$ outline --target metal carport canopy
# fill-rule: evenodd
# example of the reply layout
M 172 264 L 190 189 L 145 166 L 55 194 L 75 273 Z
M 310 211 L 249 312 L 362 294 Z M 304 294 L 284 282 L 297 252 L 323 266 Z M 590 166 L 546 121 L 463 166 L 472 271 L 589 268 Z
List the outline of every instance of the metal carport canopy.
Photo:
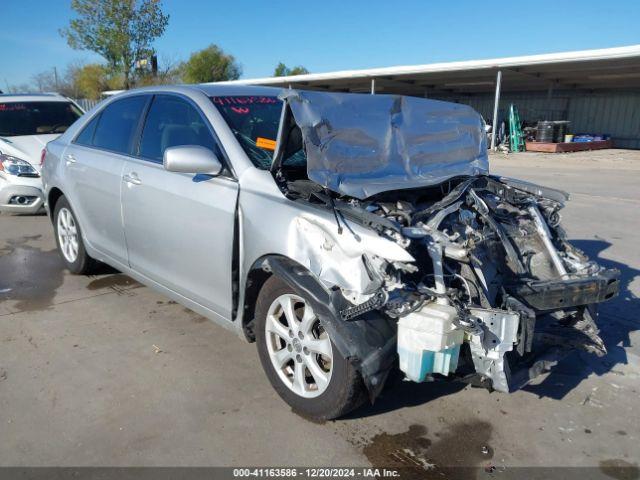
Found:
M 335 91 L 358 92 L 393 93 L 421 96 L 437 96 L 441 94 L 468 94 L 489 92 L 495 89 L 497 71 L 502 73 L 502 91 L 567 90 L 640 89 L 640 45 L 613 48 L 493 59 L 438 63 L 410 66 L 402 66 L 356 70 L 348 70 L 327 73 L 237 80 L 232 82 L 220 82 L 254 85 L 264 85 Z

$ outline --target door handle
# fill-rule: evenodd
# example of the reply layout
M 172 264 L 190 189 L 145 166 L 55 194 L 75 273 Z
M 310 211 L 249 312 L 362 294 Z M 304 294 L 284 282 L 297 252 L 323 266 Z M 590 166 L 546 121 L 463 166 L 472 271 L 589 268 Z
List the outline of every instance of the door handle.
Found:
M 66 164 L 69 165 L 75 163 L 76 163 L 76 159 L 74 155 L 72 154 L 66 154 L 65 157 Z
M 126 174 L 123 176 L 123 180 L 127 183 L 135 185 L 140 185 L 142 182 L 139 178 L 137 174 L 138 173 L 132 172 L 130 174 Z

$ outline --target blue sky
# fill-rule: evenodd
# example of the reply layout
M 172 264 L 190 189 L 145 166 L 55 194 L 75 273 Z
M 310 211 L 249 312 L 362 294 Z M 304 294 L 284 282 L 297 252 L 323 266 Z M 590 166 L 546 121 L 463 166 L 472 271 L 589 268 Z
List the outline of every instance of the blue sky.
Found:
M 533 2 L 461 0 L 437 1 L 421 0 L 326 0 L 316 1 L 252 0 L 219 1 L 209 0 L 164 0 L 164 9 L 171 17 L 166 33 L 156 44 L 160 57 L 166 56 L 175 60 L 186 59 L 191 52 L 215 43 L 236 57 L 242 65 L 245 78 L 271 75 L 276 64 L 281 60 L 290 66 L 302 64 L 312 72 L 498 57 L 640 44 L 640 0 L 581 1 L 537 0 Z M 69 0 L 0 0 L 0 90 L 8 84 L 28 83 L 34 73 L 55 67 L 62 72 L 69 62 L 100 60 L 94 53 L 71 50 L 57 32 L 73 15 Z

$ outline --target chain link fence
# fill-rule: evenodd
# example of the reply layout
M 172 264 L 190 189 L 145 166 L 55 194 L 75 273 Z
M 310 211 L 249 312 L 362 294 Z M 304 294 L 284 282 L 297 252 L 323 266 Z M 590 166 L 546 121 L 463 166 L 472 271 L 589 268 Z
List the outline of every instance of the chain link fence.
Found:
M 100 100 L 84 99 L 71 99 L 75 102 L 86 112 L 92 108 L 100 102 Z

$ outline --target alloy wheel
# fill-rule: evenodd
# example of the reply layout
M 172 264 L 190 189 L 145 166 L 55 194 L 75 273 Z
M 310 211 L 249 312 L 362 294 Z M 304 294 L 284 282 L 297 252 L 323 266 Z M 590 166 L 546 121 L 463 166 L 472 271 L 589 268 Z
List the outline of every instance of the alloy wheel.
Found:
M 57 225 L 58 241 L 59 239 L 60 248 L 65 259 L 70 263 L 74 263 L 78 259 L 79 242 L 77 226 L 73 215 L 69 209 L 63 207 L 58 211 Z
M 269 307 L 265 324 L 265 334 L 269 356 L 273 366 L 283 383 L 296 394 L 305 398 L 313 398 L 322 394 L 328 386 L 331 378 L 333 362 L 333 353 L 330 339 L 313 310 L 301 297 L 291 294 L 284 294 L 275 299 Z

